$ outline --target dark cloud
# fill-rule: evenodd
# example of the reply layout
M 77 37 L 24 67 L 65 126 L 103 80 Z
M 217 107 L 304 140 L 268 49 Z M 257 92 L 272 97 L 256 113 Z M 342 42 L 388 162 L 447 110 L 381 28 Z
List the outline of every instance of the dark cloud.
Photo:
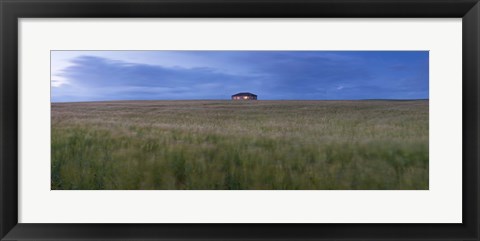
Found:
M 236 92 L 248 91 L 258 94 L 261 99 L 371 99 L 386 98 L 405 99 L 428 98 L 428 52 L 423 51 L 251 51 L 190 51 L 194 56 L 213 61 L 213 63 L 198 63 L 198 67 L 191 68 L 181 67 L 170 67 L 152 64 L 143 64 L 114 60 L 93 56 L 82 56 L 72 59 L 70 64 L 57 75 L 67 80 L 65 84 L 52 88 L 52 101 L 82 101 L 136 99 L 226 99 Z M 170 66 L 182 66 L 182 63 L 177 60 Z M 189 51 L 178 51 L 184 54 Z

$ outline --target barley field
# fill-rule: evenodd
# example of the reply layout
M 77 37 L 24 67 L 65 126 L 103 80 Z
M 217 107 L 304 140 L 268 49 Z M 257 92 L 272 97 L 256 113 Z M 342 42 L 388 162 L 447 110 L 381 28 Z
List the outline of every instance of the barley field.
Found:
M 424 190 L 429 188 L 429 147 L 428 100 L 402 101 L 248 101 L 213 100 L 209 101 L 124 101 L 69 103 L 53 103 L 51 111 L 51 189 L 56 190 L 272 190 Z

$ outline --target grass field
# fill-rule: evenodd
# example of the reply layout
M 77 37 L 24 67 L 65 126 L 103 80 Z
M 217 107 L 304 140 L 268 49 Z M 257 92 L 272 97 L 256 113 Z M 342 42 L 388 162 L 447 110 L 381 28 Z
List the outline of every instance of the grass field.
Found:
M 254 190 L 287 189 L 429 189 L 428 100 L 405 101 L 240 101 L 221 100 L 217 101 L 127 101 L 72 103 L 52 103 L 51 155 L 51 189 L 101 190 L 125 189 L 237 189 Z

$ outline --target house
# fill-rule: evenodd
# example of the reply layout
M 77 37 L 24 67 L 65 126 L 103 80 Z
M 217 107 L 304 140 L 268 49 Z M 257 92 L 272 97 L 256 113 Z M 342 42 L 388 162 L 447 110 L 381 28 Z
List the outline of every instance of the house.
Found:
M 232 95 L 232 100 L 257 100 L 257 95 L 247 92 L 242 92 L 240 93 L 239 93 Z

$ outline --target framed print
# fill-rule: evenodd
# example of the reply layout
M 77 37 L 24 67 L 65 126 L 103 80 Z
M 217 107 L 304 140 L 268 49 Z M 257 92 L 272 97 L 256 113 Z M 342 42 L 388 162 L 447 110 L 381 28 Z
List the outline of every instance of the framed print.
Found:
M 479 240 L 478 159 L 479 4 L 476 0 L 456 1 L 287 1 L 86 1 L 6 1 L 1 2 L 2 31 L 1 92 L 1 240 L 52 239 L 79 240 L 119 239 L 188 240 L 222 239 L 363 240 L 369 239 L 418 240 L 434 239 Z

